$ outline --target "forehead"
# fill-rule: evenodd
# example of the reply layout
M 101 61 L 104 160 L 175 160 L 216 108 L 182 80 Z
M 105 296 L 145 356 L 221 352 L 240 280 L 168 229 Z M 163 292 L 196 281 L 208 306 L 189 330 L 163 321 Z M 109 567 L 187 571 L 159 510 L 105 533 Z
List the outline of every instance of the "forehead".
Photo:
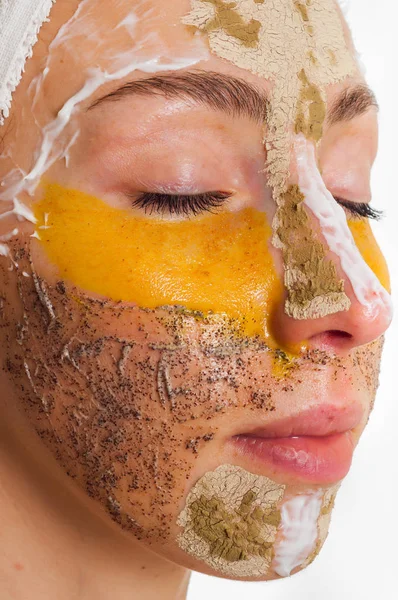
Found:
M 66 7 L 62 2 L 56 4 L 51 15 L 51 21 L 43 27 L 40 44 L 35 52 L 37 64 L 42 66 L 45 59 L 50 68 L 43 86 L 45 100 L 50 112 L 55 113 L 74 94 L 82 87 L 92 69 L 97 68 L 113 73 L 120 66 L 153 58 L 161 63 L 170 60 L 191 60 L 198 69 L 223 73 L 243 78 L 268 92 L 279 78 L 286 77 L 286 72 L 283 68 L 272 79 L 244 68 L 239 60 L 229 61 L 209 51 L 209 40 L 198 29 L 183 23 L 195 4 L 189 0 L 167 3 L 161 0 L 141 1 L 121 0 L 115 3 L 93 0 L 83 0 L 83 2 L 73 2 Z M 219 0 L 194 0 L 198 4 L 203 6 L 204 16 L 217 12 L 217 7 L 224 6 L 230 11 L 229 15 L 237 14 L 236 3 Z M 363 80 L 357 68 L 349 77 L 342 81 L 324 86 L 329 102 L 347 83 L 357 83 Z M 115 88 L 115 82 L 110 81 L 94 91 L 92 100 Z M 119 79 L 118 84 L 130 80 L 139 79 L 146 75 L 138 69 Z M 348 28 L 339 12 L 346 41 L 354 55 Z M 286 0 L 279 3 L 265 0 L 277 12 L 279 7 L 286 4 Z M 262 61 L 272 61 L 271 53 L 264 47 Z M 249 49 L 242 45 L 238 50 L 243 58 Z M 299 9 L 292 2 L 292 11 Z M 303 48 L 303 52 L 308 52 L 308 48 Z M 246 1 L 261 4 L 253 0 Z

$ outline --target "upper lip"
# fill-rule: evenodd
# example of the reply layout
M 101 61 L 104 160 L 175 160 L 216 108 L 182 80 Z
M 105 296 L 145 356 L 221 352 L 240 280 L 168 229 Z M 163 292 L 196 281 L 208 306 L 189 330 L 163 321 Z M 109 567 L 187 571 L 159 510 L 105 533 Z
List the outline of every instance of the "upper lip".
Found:
M 361 422 L 364 412 L 362 407 L 359 403 L 355 403 L 342 407 L 338 407 L 330 404 L 318 406 L 301 412 L 296 415 L 287 417 L 283 419 L 260 426 L 256 426 L 238 434 L 240 436 L 247 436 L 265 438 L 275 438 L 299 436 L 326 436 L 351 430 Z

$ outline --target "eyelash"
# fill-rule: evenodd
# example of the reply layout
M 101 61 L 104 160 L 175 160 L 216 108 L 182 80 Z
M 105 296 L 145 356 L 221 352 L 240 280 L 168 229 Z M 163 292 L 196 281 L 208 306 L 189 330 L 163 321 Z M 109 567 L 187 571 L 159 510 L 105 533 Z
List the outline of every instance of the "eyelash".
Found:
M 154 212 L 162 214 L 169 214 L 189 216 L 191 215 L 196 216 L 203 212 L 213 212 L 221 206 L 233 194 L 217 191 L 194 195 L 182 195 L 164 194 L 149 192 L 144 192 L 132 202 L 132 206 L 141 209 L 150 214 Z M 360 219 L 362 218 L 376 220 L 380 220 L 384 215 L 383 211 L 376 210 L 366 203 L 351 202 L 341 198 L 335 197 L 336 202 L 345 209 L 353 216 Z
M 379 210 L 375 209 L 366 203 L 362 203 L 352 202 L 336 197 L 335 198 L 336 202 L 341 206 L 347 210 L 351 215 L 358 219 L 370 219 L 378 221 L 384 216 L 384 212 Z
M 215 192 L 207 192 L 202 194 L 192 195 L 174 195 L 145 192 L 133 201 L 132 206 L 142 209 L 147 213 L 151 214 L 155 212 L 162 214 L 171 214 L 188 216 L 191 215 L 195 216 L 203 212 L 212 212 L 223 204 L 233 194 L 217 191 Z

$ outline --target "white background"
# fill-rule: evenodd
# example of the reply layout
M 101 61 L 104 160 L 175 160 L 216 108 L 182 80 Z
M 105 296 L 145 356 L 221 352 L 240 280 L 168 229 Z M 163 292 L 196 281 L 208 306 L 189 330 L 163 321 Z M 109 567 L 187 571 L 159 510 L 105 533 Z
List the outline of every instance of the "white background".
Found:
M 259 583 L 236 582 L 193 573 L 188 594 L 188 600 L 217 600 L 223 597 L 229 600 L 292 600 L 396 600 L 398 596 L 398 467 L 398 368 L 395 364 L 398 338 L 398 314 L 387 335 L 381 374 L 381 382 L 375 406 L 368 425 L 356 449 L 350 473 L 343 482 L 337 497 L 329 535 L 320 554 L 306 570 L 283 580 Z M 357 48 L 365 65 L 367 81 L 376 93 L 381 108 L 380 119 L 380 150 L 373 174 L 373 202 L 375 207 L 386 211 L 386 218 L 373 228 L 389 263 L 392 278 L 394 302 L 396 306 L 396 285 L 398 281 L 398 166 L 397 162 L 398 62 L 398 0 L 350 0 L 347 17 L 352 28 Z M 394 367 L 397 380 L 393 385 Z

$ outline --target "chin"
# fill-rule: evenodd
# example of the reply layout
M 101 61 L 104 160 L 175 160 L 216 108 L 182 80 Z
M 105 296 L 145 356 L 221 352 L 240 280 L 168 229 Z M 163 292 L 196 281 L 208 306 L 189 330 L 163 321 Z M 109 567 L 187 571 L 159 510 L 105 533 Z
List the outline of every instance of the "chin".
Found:
M 218 577 L 247 581 L 273 580 L 290 576 L 307 567 L 317 556 L 327 537 L 335 498 L 341 482 L 325 487 L 299 487 L 278 483 L 264 475 L 259 475 L 232 464 L 223 464 L 204 474 L 193 487 L 186 498 L 185 506 L 177 518 L 177 525 L 181 528 L 176 540 L 180 548 L 195 560 L 187 566 L 194 570 Z

